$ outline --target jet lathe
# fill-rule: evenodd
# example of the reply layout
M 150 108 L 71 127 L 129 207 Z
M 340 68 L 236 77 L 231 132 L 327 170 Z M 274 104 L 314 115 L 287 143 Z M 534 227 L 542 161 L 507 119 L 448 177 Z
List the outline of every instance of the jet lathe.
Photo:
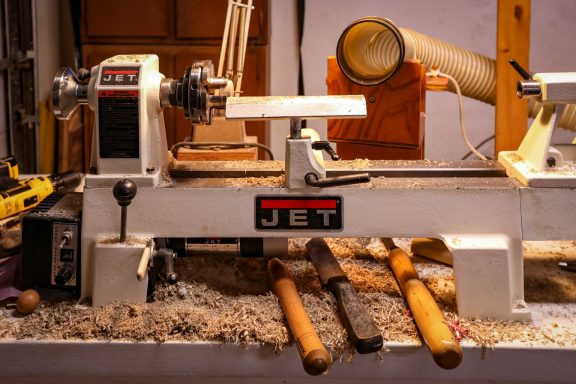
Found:
M 81 297 L 92 298 L 93 305 L 102 305 L 115 300 L 141 302 L 146 301 L 148 266 L 156 255 L 164 255 L 169 267 L 172 255 L 167 249 L 177 242 L 191 251 L 197 238 L 258 239 L 263 255 L 274 256 L 287 251 L 287 237 L 428 237 L 442 239 L 453 254 L 458 312 L 460 316 L 505 319 L 527 319 L 531 313 L 524 300 L 522 240 L 569 240 L 574 238 L 576 197 L 573 167 L 572 182 L 532 187 L 506 175 L 506 170 L 496 162 L 373 161 L 363 169 L 353 162 L 322 160 L 323 149 L 337 160 L 337 156 L 327 142 L 320 142 L 316 132 L 301 128 L 300 119 L 325 118 L 361 118 L 367 113 L 363 96 L 280 97 L 234 97 L 227 95 L 228 79 L 214 77 L 211 63 L 197 62 L 179 80 L 167 79 L 158 71 L 158 58 L 154 55 L 124 55 L 111 58 L 78 75 L 69 69 L 62 70 L 54 81 L 54 98 L 57 117 L 66 119 L 79 104 L 88 104 L 95 114 L 91 169 L 85 180 L 82 233 Z M 215 109 L 224 110 L 228 120 L 290 119 L 290 135 L 286 139 L 286 162 L 268 162 L 269 166 L 253 162 L 202 162 L 177 160 L 167 148 L 162 109 L 168 107 L 180 107 L 193 124 L 210 124 Z M 529 81 L 541 81 L 542 99 L 546 101 L 546 75 Z M 263 178 L 257 183 L 244 181 L 246 176 Z

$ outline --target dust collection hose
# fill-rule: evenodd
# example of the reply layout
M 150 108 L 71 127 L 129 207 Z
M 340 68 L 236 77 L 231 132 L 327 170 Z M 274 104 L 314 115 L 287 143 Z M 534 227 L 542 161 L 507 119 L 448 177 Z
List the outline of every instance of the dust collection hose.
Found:
M 376 85 L 393 76 L 405 60 L 418 59 L 430 69 L 436 68 L 453 77 L 459 84 L 463 95 L 494 105 L 496 96 L 495 61 L 489 58 L 438 39 L 410 30 L 397 27 L 391 20 L 378 17 L 365 17 L 355 21 L 346 28 L 341 35 L 337 47 L 337 61 L 342 71 L 351 80 L 362 85 Z M 559 121 L 559 126 L 576 132 L 576 105 L 567 105 Z M 533 100 L 529 100 L 529 115 L 534 118 L 540 109 L 540 104 Z M 450 83 L 448 90 L 455 92 L 454 86 Z

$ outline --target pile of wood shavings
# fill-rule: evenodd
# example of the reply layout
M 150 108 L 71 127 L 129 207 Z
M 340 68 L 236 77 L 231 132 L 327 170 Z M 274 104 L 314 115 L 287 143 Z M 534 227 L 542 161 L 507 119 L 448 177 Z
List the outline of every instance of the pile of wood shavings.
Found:
M 228 178 L 224 179 L 229 186 L 242 187 L 283 187 L 285 182 L 284 174 L 279 176 L 259 177 Z
M 0 311 L 0 337 L 47 339 L 85 339 L 151 341 L 162 342 L 172 340 L 191 341 L 210 341 L 236 343 L 262 343 L 274 345 L 278 350 L 292 341 L 287 324 L 276 297 L 269 291 L 264 263 L 254 259 L 243 261 L 210 257 L 181 258 L 177 265 L 182 281 L 173 286 L 160 284 L 155 293 L 153 302 L 140 305 L 117 303 L 97 308 L 81 306 L 71 302 L 43 302 L 40 309 L 31 315 L 15 320 Z M 379 239 L 327 239 L 328 243 L 383 335 L 386 342 L 421 343 L 416 327 L 393 276 L 384 260 L 387 253 Z M 445 314 L 448 323 L 463 330 L 463 337 L 480 345 L 491 347 L 498 343 L 519 341 L 533 344 L 576 345 L 576 337 L 567 330 L 557 328 L 553 335 L 547 329 L 523 322 L 511 322 L 458 318 L 456 314 L 454 283 L 451 268 L 415 258 L 415 266 Z M 290 255 L 284 260 L 292 275 L 306 309 L 323 342 L 337 354 L 352 351 L 346 332 L 339 319 L 334 297 L 322 288 L 312 264 L 304 259 L 306 239 L 290 240 Z M 539 281 L 546 281 L 546 274 L 537 275 L 539 258 L 527 259 L 527 276 Z M 567 283 L 560 301 L 568 299 L 568 303 L 576 303 L 576 287 Z M 396 243 L 405 249 L 409 248 L 409 240 L 401 240 Z M 526 297 L 536 297 L 527 284 Z M 528 245 L 527 254 L 536 252 Z

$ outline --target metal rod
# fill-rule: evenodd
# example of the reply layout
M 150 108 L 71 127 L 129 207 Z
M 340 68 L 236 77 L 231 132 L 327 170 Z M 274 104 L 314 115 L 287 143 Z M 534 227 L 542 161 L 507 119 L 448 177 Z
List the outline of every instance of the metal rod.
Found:
M 127 215 L 127 206 L 121 206 L 121 216 L 120 235 L 120 242 L 125 242 L 126 238 Z
M 532 75 L 527 71 L 514 59 L 510 59 L 509 62 L 512 67 L 517 71 L 524 80 L 528 80 L 532 79 Z
M 222 77 L 223 73 L 224 62 L 228 45 L 229 36 L 230 22 L 233 4 L 233 1 L 229 0 L 226 17 L 225 27 L 223 35 L 222 45 L 221 48 L 218 68 L 217 75 L 218 77 Z
M 356 174 L 361 171 L 367 173 L 372 177 L 403 178 L 431 178 L 464 177 L 468 178 L 475 177 L 480 177 L 495 178 L 506 177 L 506 172 L 504 168 L 498 166 L 476 167 L 455 167 L 445 168 L 441 167 L 425 168 L 410 167 L 406 168 L 387 167 L 357 168 L 341 168 L 331 169 L 328 161 L 327 166 L 327 177 L 335 177 Z M 275 177 L 280 176 L 285 172 L 282 166 L 272 166 L 268 169 L 255 167 L 251 168 L 245 165 L 243 169 L 223 169 L 217 164 L 212 164 L 208 167 L 204 168 L 205 165 L 200 165 L 188 168 L 180 167 L 173 168 L 170 172 L 171 177 L 178 178 L 192 177 L 199 178 L 231 178 L 254 177 Z M 278 162 L 274 162 L 270 164 L 278 164 Z
M 366 183 L 370 181 L 370 177 L 368 173 L 353 174 L 349 175 L 342 176 L 330 177 L 319 179 L 317 175 L 311 172 L 305 175 L 305 183 L 311 186 L 320 188 L 324 187 L 328 187 L 348 185 L 362 183 Z
M 298 140 L 301 139 L 301 133 L 302 123 L 301 119 L 297 118 L 291 118 L 290 121 L 290 138 L 294 140 Z

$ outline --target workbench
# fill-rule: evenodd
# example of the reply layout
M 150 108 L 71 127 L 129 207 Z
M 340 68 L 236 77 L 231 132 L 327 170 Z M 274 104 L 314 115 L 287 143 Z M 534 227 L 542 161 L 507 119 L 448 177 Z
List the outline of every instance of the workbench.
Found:
M 184 341 L 167 335 L 162 343 L 155 340 L 132 341 L 138 338 L 139 327 L 134 327 L 131 340 L 108 337 L 102 332 L 93 339 L 49 340 L 50 329 L 36 330 L 44 333 L 43 340 L 3 338 L 0 344 L 0 376 L 3 382 L 33 383 L 42 378 L 42 382 L 99 382 L 103 380 L 139 383 L 151 383 L 160 380 L 167 383 L 184 382 L 221 383 L 230 381 L 255 383 L 353 382 L 377 383 L 382 381 L 407 383 L 416 382 L 574 382 L 576 351 L 576 282 L 573 273 L 557 269 L 557 260 L 576 260 L 575 241 L 564 242 L 524 242 L 526 299 L 531 310 L 532 321 L 524 324 L 460 319 L 461 326 L 470 330 L 469 337 L 462 340 L 464 359 L 457 369 L 450 371 L 443 370 L 436 366 L 427 349 L 411 331 L 399 340 L 391 339 L 395 329 L 384 328 L 385 348 L 380 354 L 364 355 L 352 354 L 330 334 L 340 332 L 341 324 L 328 329 L 312 310 L 310 316 L 325 344 L 335 346 L 335 362 L 326 375 L 315 378 L 305 375 L 295 345 L 278 345 L 254 343 L 253 329 L 263 328 L 261 313 L 251 309 L 245 300 L 276 303 L 273 296 L 265 293 L 265 282 L 257 286 L 261 271 L 254 267 L 253 260 L 233 265 L 226 262 L 217 270 L 206 261 L 188 261 L 197 266 L 181 278 L 196 280 L 196 292 L 191 285 L 183 285 L 164 292 L 164 296 L 173 294 L 171 305 L 176 306 L 183 286 L 201 308 L 210 297 L 216 297 L 223 304 L 237 303 L 236 314 L 255 312 L 256 320 L 253 328 L 247 328 L 247 333 L 237 332 L 238 344 L 220 340 Z M 389 283 L 371 284 L 363 268 L 371 268 L 375 276 L 386 282 L 389 277 L 377 239 L 361 240 L 355 246 L 352 240 L 330 239 L 329 243 L 351 280 L 376 316 L 389 316 L 377 305 L 379 296 L 396 297 Z M 307 261 L 302 259 L 302 240 L 293 240 L 287 261 L 307 307 L 334 304 L 320 288 Z M 453 320 L 451 268 L 415 257 L 416 268 L 449 318 Z M 255 283 L 251 295 L 245 286 L 237 295 L 230 294 L 226 286 L 230 273 L 235 272 L 240 279 L 250 270 L 254 271 Z M 270 321 L 277 321 L 280 327 L 285 326 L 280 312 L 272 310 Z M 83 320 L 57 324 L 59 330 L 75 326 Z M 10 314 L 5 311 L 0 322 L 5 334 L 6 316 Z M 221 317 L 223 327 L 228 326 L 230 319 Z M 181 337 L 195 337 L 181 329 Z M 401 239 L 398 243 L 405 248 L 409 242 Z M 202 325 L 198 324 L 197 334 L 202 332 Z M 355 257 L 346 258 L 349 253 L 355 253 Z M 367 260 L 367 255 L 373 256 L 376 260 Z M 409 316 L 399 320 L 410 322 Z M 483 326 L 476 329 L 475 322 Z M 223 331 L 218 335 L 231 335 Z M 335 320 L 329 317 L 324 323 Z

